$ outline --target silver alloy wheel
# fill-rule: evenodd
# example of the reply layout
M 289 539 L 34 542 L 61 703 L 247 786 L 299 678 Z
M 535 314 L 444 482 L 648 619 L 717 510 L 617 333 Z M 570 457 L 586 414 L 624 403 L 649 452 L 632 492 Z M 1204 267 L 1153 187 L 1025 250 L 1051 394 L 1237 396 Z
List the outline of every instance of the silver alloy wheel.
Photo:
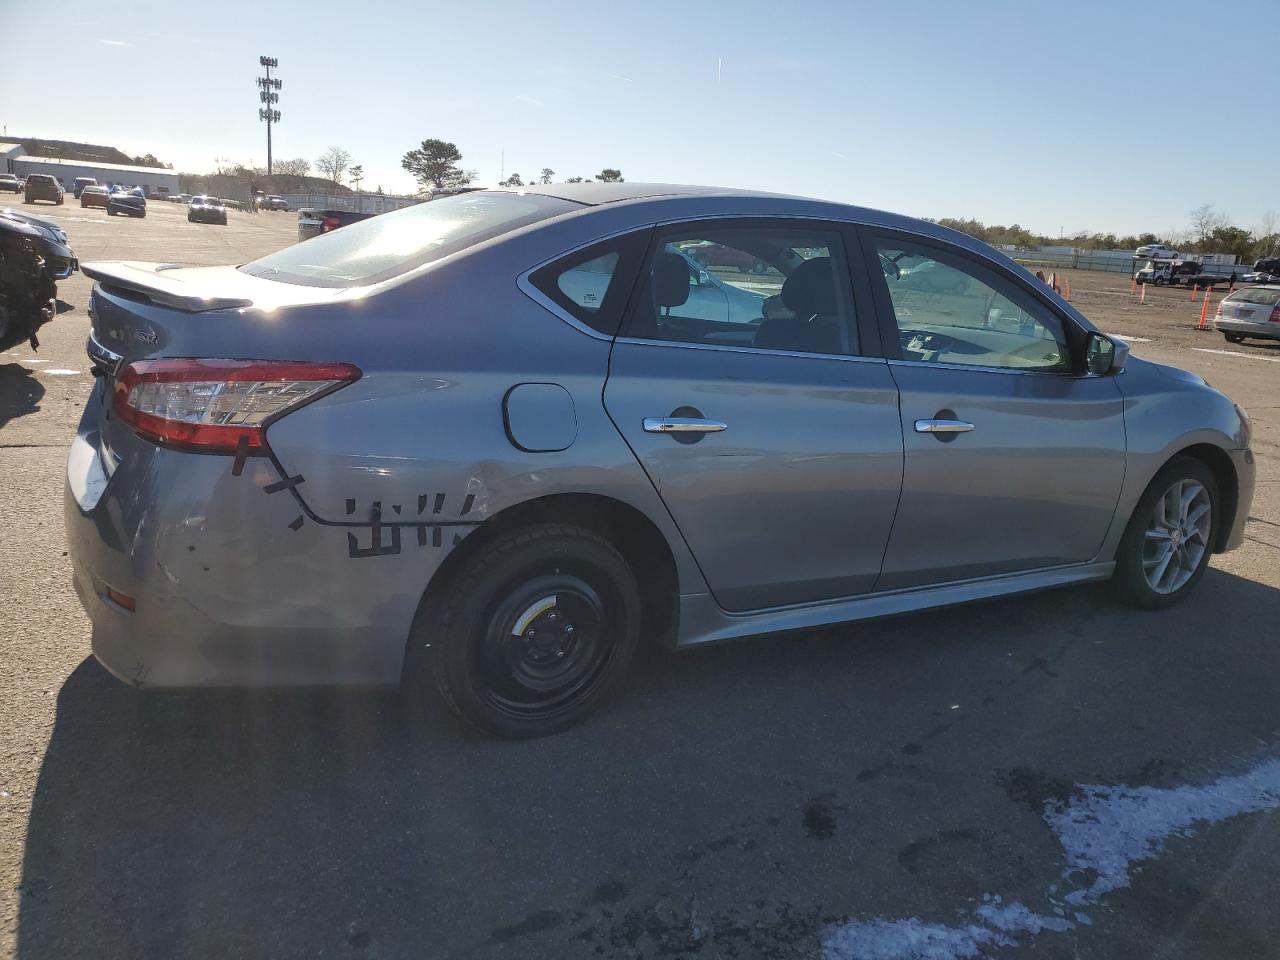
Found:
M 1143 571 L 1148 584 L 1154 592 L 1163 595 L 1173 594 L 1187 583 L 1198 568 L 1208 548 L 1212 519 L 1212 507 L 1208 491 L 1199 481 L 1185 479 L 1174 482 L 1156 502 L 1143 541 Z

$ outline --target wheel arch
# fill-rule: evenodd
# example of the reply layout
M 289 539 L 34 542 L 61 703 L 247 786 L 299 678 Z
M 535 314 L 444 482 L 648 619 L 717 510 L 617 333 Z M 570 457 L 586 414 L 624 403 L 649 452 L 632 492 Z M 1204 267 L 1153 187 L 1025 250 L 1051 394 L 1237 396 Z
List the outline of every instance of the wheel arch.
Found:
M 618 550 L 635 574 L 643 606 L 642 637 L 670 646 L 674 643 L 678 622 L 678 576 L 675 558 L 670 545 L 657 525 L 638 508 L 608 496 L 590 493 L 557 493 L 519 503 L 502 510 L 485 520 L 452 550 L 432 575 L 419 604 L 407 643 L 417 633 L 420 617 L 429 616 L 435 600 L 452 589 L 458 572 L 475 556 L 497 537 L 513 529 L 534 523 L 557 522 L 583 527 L 605 538 Z
M 1212 443 L 1200 442 L 1180 449 L 1161 466 L 1161 470 L 1176 458 L 1187 458 L 1197 460 L 1210 469 L 1217 485 L 1220 502 L 1220 513 L 1211 552 L 1220 553 L 1226 549 L 1226 541 L 1234 524 L 1239 502 L 1239 481 L 1234 464 L 1224 449 Z

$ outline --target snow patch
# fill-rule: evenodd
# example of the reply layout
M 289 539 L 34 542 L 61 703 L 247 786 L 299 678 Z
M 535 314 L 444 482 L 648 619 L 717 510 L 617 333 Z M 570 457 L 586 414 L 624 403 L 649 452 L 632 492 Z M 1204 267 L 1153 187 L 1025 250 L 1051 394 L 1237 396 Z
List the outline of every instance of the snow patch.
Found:
M 1064 914 L 1061 904 L 1071 905 L 1073 919 L 1039 914 L 1022 903 L 987 895 L 969 917 L 954 925 L 926 922 L 919 918 L 854 920 L 829 928 L 823 944 L 823 960 L 966 960 L 983 955 L 988 948 L 1008 946 L 1047 931 L 1062 932 L 1093 922 L 1082 908 L 1097 905 L 1105 894 L 1129 886 L 1133 866 L 1162 854 L 1168 838 L 1193 836 L 1197 828 L 1241 815 L 1280 808 L 1280 759 L 1272 759 L 1240 775 L 1223 777 L 1207 785 L 1186 785 L 1172 788 L 1078 785 L 1070 801 L 1045 803 L 1044 819 L 1064 850 L 1066 861 L 1061 883 L 1051 884 L 1046 895 L 1056 914 Z M 1091 884 L 1080 886 L 1081 875 L 1093 876 Z

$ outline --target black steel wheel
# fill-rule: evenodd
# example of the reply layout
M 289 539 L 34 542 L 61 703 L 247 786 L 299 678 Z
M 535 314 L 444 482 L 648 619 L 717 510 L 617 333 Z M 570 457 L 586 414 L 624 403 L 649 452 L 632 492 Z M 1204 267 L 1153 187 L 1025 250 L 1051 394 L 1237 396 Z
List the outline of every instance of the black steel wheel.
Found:
M 463 718 L 483 730 L 502 737 L 523 738 L 549 735 L 580 723 L 604 702 L 628 668 L 638 642 L 641 605 L 633 572 L 611 543 L 587 529 L 559 524 L 540 524 L 507 532 L 481 548 L 451 579 L 448 587 L 434 602 L 425 599 L 416 619 L 406 666 L 406 680 L 414 681 L 429 673 L 442 697 Z M 422 693 L 421 683 L 410 683 L 415 696 Z

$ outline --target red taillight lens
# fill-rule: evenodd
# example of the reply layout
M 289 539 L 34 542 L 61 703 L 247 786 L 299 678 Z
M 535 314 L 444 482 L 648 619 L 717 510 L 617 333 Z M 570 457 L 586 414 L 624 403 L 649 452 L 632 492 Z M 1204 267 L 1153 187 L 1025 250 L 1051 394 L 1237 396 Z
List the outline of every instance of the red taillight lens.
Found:
M 272 420 L 327 391 L 358 378 L 361 370 L 351 364 L 230 360 L 226 359 L 166 359 L 133 362 L 117 375 L 112 410 L 141 435 L 156 442 L 207 452 L 235 452 L 242 447 L 251 452 L 263 449 L 263 430 Z
M 340 226 L 340 222 L 338 218 L 333 216 L 327 216 L 323 218 L 322 228 L 322 232 L 327 232 L 336 229 Z
M 1269 322 L 1280 323 L 1280 305 L 1276 305 L 1273 309 L 1269 317 Z

